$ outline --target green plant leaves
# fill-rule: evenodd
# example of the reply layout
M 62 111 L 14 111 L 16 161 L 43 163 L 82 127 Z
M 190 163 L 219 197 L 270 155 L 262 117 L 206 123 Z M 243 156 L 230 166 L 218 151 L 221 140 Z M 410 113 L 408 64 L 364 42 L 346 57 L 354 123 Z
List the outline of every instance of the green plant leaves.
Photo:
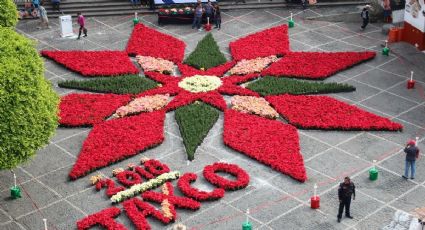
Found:
M 112 77 L 102 78 L 98 78 L 91 80 L 76 81 L 76 80 L 65 81 L 59 82 L 59 86 L 64 88 L 68 88 L 84 90 L 94 92 L 110 93 L 121 94 L 135 94 L 157 87 L 157 83 L 147 78 L 143 78 L 137 75 L 124 75 L 126 76 Z
M 338 93 L 339 92 L 349 92 L 357 90 L 355 87 L 347 84 L 334 83 L 312 82 L 305 81 L 286 78 L 282 77 L 283 78 L 273 77 L 267 76 L 257 81 L 250 83 L 246 88 L 257 92 L 263 96 L 283 94 L 291 94 L 295 95 L 308 94 Z
M 186 150 L 189 160 L 193 160 L 195 152 L 197 148 L 203 141 L 206 136 L 217 120 L 219 116 L 219 111 L 213 107 L 201 102 L 196 102 L 190 105 L 178 108 L 175 112 L 175 118 L 179 126 L 180 131 Z
M 185 59 L 184 63 L 199 69 L 203 68 L 208 69 L 225 63 L 226 59 L 219 49 L 219 48 L 211 33 L 208 33 L 197 45 L 196 49 Z
M 17 23 L 18 22 L 17 9 L 16 4 L 11 0 L 0 0 L 0 26 L 3 27 L 14 27 Z
M 58 109 L 59 97 L 53 90 L 52 85 L 43 77 L 44 70 L 43 63 L 34 46 L 34 42 L 15 32 L 13 28 L 0 27 L 0 73 L 0 169 L 10 169 L 27 160 L 37 152 L 35 151 L 48 143 L 49 139 L 54 133 L 57 126 L 58 118 Z M 16 14 L 16 10 L 12 13 Z

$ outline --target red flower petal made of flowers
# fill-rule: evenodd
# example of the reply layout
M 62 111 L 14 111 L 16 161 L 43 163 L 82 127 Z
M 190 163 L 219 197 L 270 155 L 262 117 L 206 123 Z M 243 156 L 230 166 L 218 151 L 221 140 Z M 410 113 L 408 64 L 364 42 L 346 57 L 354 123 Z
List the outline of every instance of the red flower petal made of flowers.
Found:
M 234 41 L 229 44 L 230 50 L 234 60 L 251 59 L 259 57 L 264 57 L 272 55 L 283 55 L 289 52 L 289 48 L 288 27 L 285 25 L 281 25 L 252 34 Z
M 374 58 L 376 54 L 375 52 L 337 52 L 333 53 L 313 52 L 291 52 L 278 61 L 274 63 L 268 68 L 262 71 L 261 76 L 280 76 L 311 79 L 324 79 L 334 74 L 339 71 L 343 70 L 367 60 Z
M 191 93 L 182 91 L 182 92 L 177 95 L 166 107 L 167 111 L 175 110 L 179 107 L 187 105 L 192 103 L 198 100 L 200 100 L 217 108 L 221 110 L 225 110 L 227 107 L 226 103 L 223 98 L 223 96 L 216 91 L 212 91 L 204 93 Z
M 107 117 L 113 114 L 117 108 L 124 105 L 128 103 L 131 99 L 129 95 L 101 94 L 69 94 L 69 95 L 62 97 L 59 107 L 60 109 L 59 118 L 60 116 L 60 124 L 66 126 L 89 126 L 100 123 Z
M 229 76 L 222 78 L 223 83 L 221 87 L 218 90 L 220 93 L 230 95 L 253 96 L 259 96 L 259 94 L 258 93 L 242 87 L 237 84 L 241 84 L 259 77 L 259 75 L 257 74 L 248 74 L 250 75 L 240 76 Z
M 204 75 L 217 76 L 221 76 L 223 75 L 235 65 L 235 61 L 231 61 L 226 63 L 209 69 L 204 71 L 205 70 L 199 70 L 188 65 L 180 63 L 178 65 L 179 69 L 181 73 L 182 77 L 189 77 L 195 75 Z
M 71 179 L 76 179 L 98 168 L 101 168 L 137 154 L 141 151 L 154 146 L 158 145 L 164 141 L 164 132 L 163 127 L 165 116 L 165 111 L 156 111 L 158 112 L 144 113 L 139 115 L 106 121 L 106 122 L 96 125 L 94 127 L 83 144 L 82 149 L 74 166 L 69 174 Z
M 129 58 L 125 52 L 121 51 L 42 51 L 41 54 L 46 57 L 52 59 L 58 63 L 63 65 L 67 68 L 80 74 L 87 77 L 106 76 L 115 76 L 127 74 L 138 74 L 139 70 L 134 66 Z
M 380 130 L 397 131 L 402 129 L 402 125 L 391 121 L 387 118 L 381 117 L 356 107 L 326 96 L 304 96 L 283 95 L 279 96 L 268 96 L 266 98 L 278 112 L 292 124 L 300 128 L 311 129 L 340 130 Z
M 282 173 L 290 176 L 299 181 L 304 182 L 307 178 L 302 155 L 300 153 L 298 132 L 295 127 L 285 124 L 281 122 L 239 112 L 230 109 L 225 111 L 224 126 L 223 140 L 226 145 Z
M 129 56 L 133 56 L 137 55 L 148 56 L 165 59 L 177 63 L 181 63 L 184 57 L 185 43 L 179 40 L 172 36 L 159 32 L 140 23 L 134 27 L 131 37 L 128 42 L 126 50 Z

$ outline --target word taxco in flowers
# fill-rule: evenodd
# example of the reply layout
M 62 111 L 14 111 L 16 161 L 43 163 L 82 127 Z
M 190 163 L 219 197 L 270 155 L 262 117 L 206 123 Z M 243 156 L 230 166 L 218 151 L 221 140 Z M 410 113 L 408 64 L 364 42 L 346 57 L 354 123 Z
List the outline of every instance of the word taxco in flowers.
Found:
M 153 217 L 166 225 L 177 220 L 177 215 L 176 208 L 185 209 L 195 211 L 201 207 L 201 201 L 211 201 L 220 199 L 224 197 L 226 191 L 233 191 L 245 188 L 249 183 L 250 178 L 246 171 L 234 164 L 218 162 L 206 166 L 203 171 L 203 177 L 216 188 L 211 191 L 202 191 L 190 185 L 198 179 L 198 175 L 194 173 L 186 173 L 182 175 L 177 171 L 171 171 L 167 165 L 157 160 L 153 159 L 142 158 L 141 163 L 143 167 L 133 164 L 129 164 L 127 171 L 121 168 L 113 170 L 113 174 L 121 185 L 116 186 L 114 180 L 103 178 L 100 175 L 89 178 L 99 192 L 102 188 L 106 188 L 106 195 L 111 198 L 112 203 L 121 203 L 126 214 L 137 229 L 151 229 L 146 217 Z M 116 230 L 127 229 L 124 225 L 114 220 L 120 215 L 121 209 L 115 206 L 103 210 L 97 213 L 92 214 L 77 222 L 77 229 L 82 230 L 89 229 L 95 226 L 100 226 L 109 230 Z M 173 193 L 175 189 L 173 185 L 170 181 L 178 179 L 177 187 L 184 196 L 178 196 Z M 228 173 L 236 179 L 229 179 L 217 174 L 217 172 Z M 161 207 L 160 210 L 148 202 L 158 203 Z M 156 188 L 161 186 L 161 192 L 152 191 Z M 135 196 L 141 194 L 141 199 Z M 144 178 L 148 181 L 143 182 Z

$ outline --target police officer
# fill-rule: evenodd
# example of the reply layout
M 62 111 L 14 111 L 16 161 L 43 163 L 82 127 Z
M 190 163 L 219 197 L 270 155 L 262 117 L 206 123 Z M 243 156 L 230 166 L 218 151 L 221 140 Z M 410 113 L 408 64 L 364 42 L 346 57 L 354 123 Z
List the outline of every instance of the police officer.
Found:
M 353 200 L 355 200 L 355 186 L 353 182 L 352 183 L 349 177 L 345 177 L 343 183 L 340 183 L 339 190 L 338 188 L 339 206 L 338 214 L 337 218 L 338 222 L 340 222 L 342 217 L 342 213 L 345 205 L 345 216 L 348 218 L 353 219 L 353 218 L 350 214 L 350 210 L 351 198 L 353 195 Z

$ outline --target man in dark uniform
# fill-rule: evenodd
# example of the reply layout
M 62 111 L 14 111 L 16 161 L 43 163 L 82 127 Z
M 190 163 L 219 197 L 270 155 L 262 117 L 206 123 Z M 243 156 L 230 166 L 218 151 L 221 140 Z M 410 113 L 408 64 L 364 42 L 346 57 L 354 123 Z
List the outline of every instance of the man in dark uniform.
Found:
M 349 177 L 344 177 L 344 182 L 340 184 L 338 191 L 339 203 L 339 209 L 337 219 L 339 223 L 341 220 L 344 207 L 345 205 L 345 216 L 350 219 L 354 218 L 350 215 L 350 210 L 351 198 L 353 195 L 353 200 L 355 200 L 355 187 L 354 183 L 352 183 Z

